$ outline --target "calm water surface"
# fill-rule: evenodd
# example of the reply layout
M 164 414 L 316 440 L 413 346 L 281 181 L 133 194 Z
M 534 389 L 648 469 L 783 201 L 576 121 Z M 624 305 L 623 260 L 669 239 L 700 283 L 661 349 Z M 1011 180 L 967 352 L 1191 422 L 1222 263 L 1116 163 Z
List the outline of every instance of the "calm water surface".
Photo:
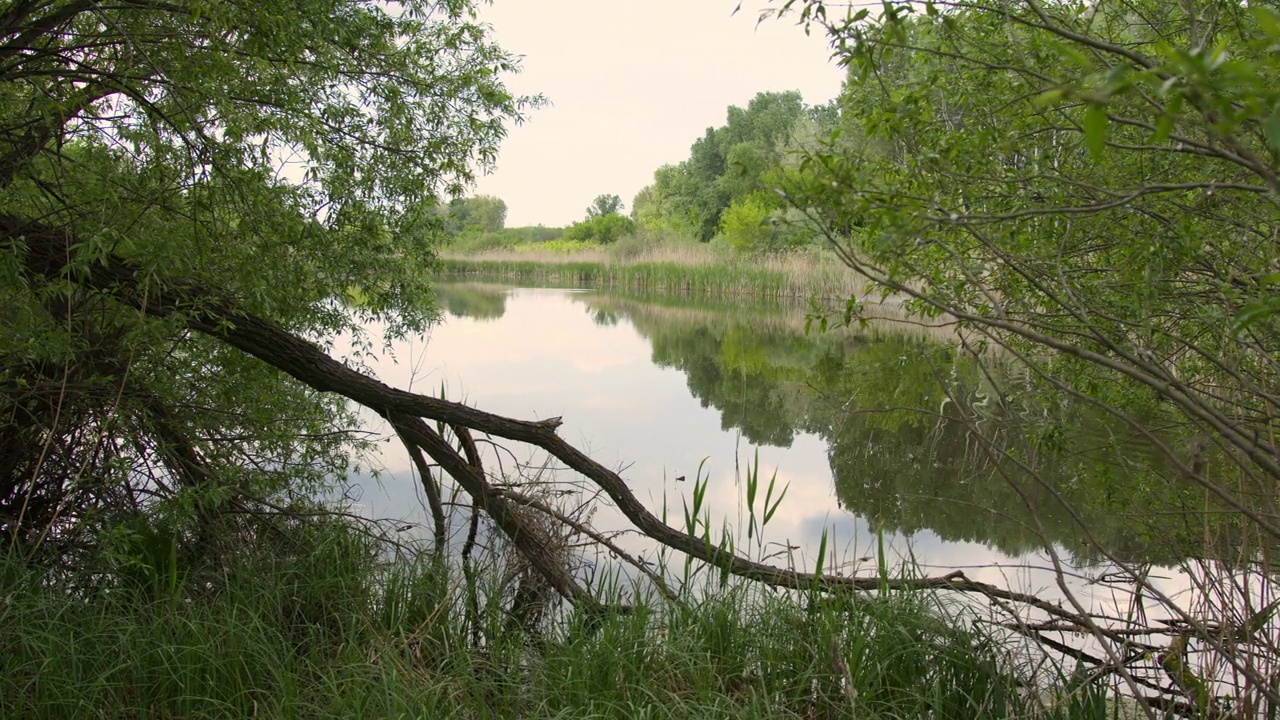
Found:
M 1039 536 L 1029 529 L 1024 500 L 1002 479 L 956 417 L 956 405 L 988 419 L 983 431 L 1057 449 L 1042 469 L 1046 482 L 1020 488 L 1042 516 L 1043 530 L 1086 579 L 1107 571 L 1054 496 L 1065 497 L 1089 522 L 1100 539 L 1132 560 L 1155 554 L 1139 525 L 1105 507 L 1110 484 L 1129 479 L 1142 468 L 1124 466 L 1134 454 L 1109 428 L 1076 416 L 1049 423 L 1043 419 L 1064 410 L 1035 404 L 996 408 L 991 380 L 932 332 L 909 328 L 804 335 L 804 310 L 736 304 L 703 304 L 629 298 L 597 292 L 447 284 L 440 290 L 446 318 L 425 337 L 400 343 L 369 365 L 383 381 L 395 386 L 463 401 L 488 411 L 527 420 L 562 416 L 561 436 L 621 473 L 640 499 L 677 526 L 697 473 L 709 478 L 707 497 L 714 529 L 728 521 L 741 545 L 746 539 L 745 474 L 758 457 L 761 474 L 788 488 L 784 501 L 749 555 L 768 554 L 776 564 L 811 569 L 824 532 L 837 552 L 828 571 L 867 574 L 876 569 L 877 531 L 883 531 L 887 564 L 915 563 L 932 575 L 963 568 L 969 577 L 1019 589 L 1057 594 Z M 367 513 L 422 523 L 425 516 L 409 461 L 395 442 L 384 442 L 380 478 L 357 478 L 359 499 Z M 513 454 L 490 455 L 490 470 L 545 463 L 527 449 L 512 448 Z M 592 518 L 601 529 L 625 525 L 606 508 Z M 642 539 L 631 535 L 621 541 L 632 550 L 652 550 Z M 1082 579 L 1075 587 L 1087 597 L 1094 587 Z M 1172 573 L 1167 581 L 1174 592 L 1182 582 Z M 950 397 L 940 389 L 939 378 L 953 390 Z

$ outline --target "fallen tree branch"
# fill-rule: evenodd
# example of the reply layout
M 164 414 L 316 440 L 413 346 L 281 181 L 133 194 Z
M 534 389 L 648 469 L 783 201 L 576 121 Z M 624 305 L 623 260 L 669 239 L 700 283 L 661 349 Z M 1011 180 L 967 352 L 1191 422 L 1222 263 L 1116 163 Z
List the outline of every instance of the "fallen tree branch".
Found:
M 447 542 L 447 523 L 443 510 L 440 489 L 420 448 L 410 440 L 396 428 L 397 433 L 400 438 L 419 474 L 433 522 L 433 537 L 435 553 L 439 556 L 443 556 Z
M 788 589 L 839 592 L 910 589 L 975 593 L 1036 608 L 1050 616 L 1074 621 L 1078 615 L 1054 602 L 969 579 L 960 570 L 941 577 L 887 580 L 879 577 L 858 578 L 788 570 L 746 559 L 702 538 L 672 528 L 655 516 L 635 497 L 622 477 L 587 456 L 555 434 L 561 420 L 523 421 L 488 413 L 462 404 L 396 389 L 343 365 L 310 342 L 240 308 L 213 291 L 190 282 L 157 280 L 124 258 L 109 253 L 70 271 L 68 263 L 75 241 L 70 231 L 32 224 L 10 215 L 0 215 L 0 247 L 21 252 L 28 274 L 47 281 L 64 276 L 151 316 L 179 318 L 187 327 L 210 336 L 255 357 L 316 390 L 336 393 L 386 416 L 403 436 L 426 452 L 468 492 L 517 546 L 528 549 L 530 561 L 564 597 L 593 608 L 599 604 L 569 576 L 566 569 L 552 562 L 544 540 L 522 522 L 506 500 L 490 492 L 483 474 L 422 421 L 427 419 L 539 447 L 599 486 L 638 530 L 652 540 L 742 578 Z
M 547 515 L 604 547 L 621 560 L 629 564 L 647 577 L 661 595 L 668 600 L 675 602 L 679 595 L 669 587 L 664 579 L 650 568 L 646 562 L 629 554 L 615 543 L 609 537 L 589 526 L 570 517 L 553 507 L 536 499 L 510 489 L 496 489 L 495 492 L 521 505 L 535 509 Z
M 437 433 L 420 418 L 389 412 L 386 416 L 400 435 L 430 455 L 476 502 L 479 508 L 491 517 L 500 530 L 515 544 L 538 571 L 561 595 L 577 604 L 593 608 L 598 604 L 592 595 L 573 579 L 564 563 L 557 561 L 557 554 L 553 552 L 550 540 L 543 531 L 520 514 L 509 501 L 494 491 L 485 478 L 481 469 L 465 460 Z

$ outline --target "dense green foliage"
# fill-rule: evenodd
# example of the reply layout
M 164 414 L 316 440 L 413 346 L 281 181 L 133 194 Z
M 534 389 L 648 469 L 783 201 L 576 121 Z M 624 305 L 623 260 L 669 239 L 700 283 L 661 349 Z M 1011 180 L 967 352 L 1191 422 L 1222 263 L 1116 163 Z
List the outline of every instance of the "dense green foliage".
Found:
M 396 576 L 375 576 L 376 558 L 353 526 L 326 521 L 315 490 L 344 475 L 365 444 L 353 414 L 337 395 L 317 392 L 216 339 L 218 328 L 191 321 L 209 307 L 266 318 L 276 326 L 328 345 L 343 332 L 363 344 L 365 321 L 381 321 L 391 335 L 422 327 L 435 316 L 427 273 L 443 227 L 438 198 L 454 195 L 493 157 L 505 124 L 529 103 L 506 92 L 499 77 L 515 68 L 512 58 L 488 42 L 469 2 L 323 0 L 265 4 L 217 0 L 177 3 L 8 2 L 0 12 L 0 412 L 0 717 L 188 717 L 433 715 L 449 696 L 375 660 L 390 612 L 418 612 L 392 620 L 399 633 L 420 630 L 428 596 L 413 611 L 395 605 Z M 152 314 L 151 298 L 183 296 L 194 299 Z
M 1279 384 L 1276 285 L 1280 232 L 1280 14 L 1274 2 L 1083 1 L 887 2 L 877 14 L 808 0 L 777 3 L 826 31 L 841 62 L 850 68 L 837 136 L 807 153 L 784 187 L 790 204 L 814 220 L 849 266 L 921 315 L 953 319 L 986 367 L 1010 361 L 1060 403 L 1092 406 L 1153 443 L 1165 470 L 1117 478 L 1153 501 L 1145 513 L 1162 520 L 1167 541 L 1198 532 L 1212 556 L 1232 559 L 1228 566 L 1184 568 L 1188 576 L 1215 574 L 1186 596 L 1165 595 L 1114 541 L 1100 547 L 1122 575 L 1193 629 L 1170 642 L 1161 667 L 1176 676 L 1174 691 L 1202 716 L 1274 712 L 1280 700 L 1271 684 L 1277 658 L 1274 554 L 1280 544 Z M 1054 477 L 1041 448 L 994 432 L 972 411 L 961 418 L 1029 508 L 1040 510 L 1030 493 Z M 1239 624 L 1250 648 L 1216 643 L 1206 626 Z M 1204 693 L 1205 677 L 1235 674 L 1231 686 Z M 1060 435 L 1071 415 L 1051 414 L 1049 441 Z M 1136 695 L 1140 671 L 1120 675 Z M 1075 518 L 1082 531 L 1095 529 L 1085 517 Z
M 595 215 L 586 220 L 574 223 L 565 230 L 563 237 L 566 241 L 581 242 L 590 242 L 600 244 L 611 244 L 635 231 L 635 223 L 628 217 L 614 213 Z
M 447 242 L 447 248 L 454 253 L 473 253 L 522 247 L 537 247 L 557 240 L 563 236 L 564 228 L 546 227 L 540 225 L 511 228 L 503 228 L 497 232 L 467 233 L 457 234 L 450 237 Z
M 434 316 L 427 276 L 440 230 L 436 198 L 459 192 L 477 166 L 492 160 L 505 122 L 528 103 L 505 92 L 498 76 L 515 68 L 513 59 L 487 41 L 467 2 L 404 2 L 393 7 L 353 0 L 316 0 L 263 6 L 233 1 L 113 4 L 58 0 L 9 4 L 0 33 L 0 280 L 0 538 L 7 552 L 54 565 L 89 550 L 96 534 L 161 503 L 177 525 L 183 551 L 210 560 L 210 508 L 230 502 L 250 504 L 279 493 L 305 493 L 329 475 L 344 472 L 359 444 L 351 415 L 335 396 L 316 393 L 211 338 L 183 330 L 181 313 L 158 319 L 113 301 L 110 288 L 91 289 L 81 282 L 93 262 L 109 257 L 132 264 L 144 294 L 172 286 L 214 288 L 237 308 L 258 314 L 293 332 L 327 342 L 343 331 L 361 338 L 364 320 L 386 321 L 390 333 L 421 327 Z M 27 233 L 74 238 L 61 274 L 34 270 Z M 361 299 L 356 313 L 333 301 L 350 293 Z
M 624 208 L 624 204 L 618 195 L 603 194 L 596 197 L 586 211 L 586 219 L 590 220 L 599 216 L 614 214 L 621 214 Z
M 601 194 L 586 208 L 586 217 L 564 229 L 564 238 L 573 243 L 612 244 L 623 238 L 675 237 L 687 242 L 706 242 L 718 238 L 741 253 L 756 254 L 783 251 L 815 242 L 820 233 L 809 217 L 789 209 L 780 188 L 796 173 L 797 152 L 834 132 L 838 125 L 837 105 L 807 107 L 797 92 L 759 93 L 745 108 L 729 107 L 725 126 L 710 128 L 691 147 L 689 160 L 657 169 L 653 183 L 636 194 L 630 218 L 621 215 L 625 206 L 618 195 Z M 473 205 L 502 202 L 493 198 L 454 199 L 448 212 L 453 251 L 460 253 L 472 253 L 503 248 L 517 248 L 542 239 L 502 232 L 500 227 L 483 227 L 453 219 L 476 217 Z
M 507 209 L 504 201 L 497 197 L 480 195 L 466 198 L 454 198 L 443 209 L 445 231 L 452 235 L 469 234 L 481 234 L 500 233 L 504 228 Z
M 833 130 L 830 108 L 805 106 L 798 92 L 760 93 L 745 108 L 729 107 L 726 125 L 710 129 L 692 145 L 689 160 L 657 169 L 653 184 L 641 191 L 633 202 L 633 215 L 643 227 L 669 229 L 705 242 L 724 232 L 735 246 L 745 249 L 771 249 L 787 242 L 773 239 L 757 240 L 755 234 L 771 235 L 777 223 L 766 223 L 766 218 L 781 219 L 771 212 L 783 208 L 775 193 L 779 174 L 788 163 L 788 152 L 802 146 L 804 141 Z M 722 216 L 731 206 L 750 207 L 748 211 L 741 210 L 728 228 L 722 226 Z M 762 194 L 775 196 L 762 201 Z M 748 219 L 744 214 L 755 213 Z
M 1273 9 L 1211 2 L 1201 17 L 1176 4 L 1154 0 L 1141 5 L 1001 3 L 999 12 L 982 6 L 894 6 L 879 23 L 831 24 L 832 36 L 846 41 L 845 57 L 852 69 L 842 108 L 844 136 L 809 155 L 788 190 L 793 204 L 823 217 L 829 238 L 850 264 L 927 315 L 947 314 L 1019 356 L 1047 386 L 1123 412 L 1138 433 L 1154 415 L 1180 428 L 1166 453 L 1179 469 L 1162 480 L 1172 489 L 1188 476 L 1235 511 L 1270 496 L 1280 472 L 1274 461 L 1276 330 L 1267 310 L 1278 249 L 1280 143 L 1268 129 L 1280 116 L 1277 91 L 1262 79 L 1280 75 L 1280 29 Z M 1195 435 L 1214 438 L 1212 464 L 1186 446 Z M 1280 537 L 1273 523 L 1263 521 L 1270 544 Z
M 719 235 L 731 246 L 742 253 L 776 252 L 809 244 L 817 237 L 808 222 L 797 222 L 799 216 L 786 211 L 785 203 L 777 192 L 757 191 L 734 200 L 721 216 L 718 229 Z

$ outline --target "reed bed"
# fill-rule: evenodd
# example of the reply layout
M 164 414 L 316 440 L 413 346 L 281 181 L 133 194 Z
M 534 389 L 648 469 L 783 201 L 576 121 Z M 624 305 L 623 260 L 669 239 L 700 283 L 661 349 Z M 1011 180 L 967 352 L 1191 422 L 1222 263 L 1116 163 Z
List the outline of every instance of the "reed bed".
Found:
M 742 256 L 698 244 L 673 244 L 637 249 L 615 249 L 597 248 L 564 253 L 533 249 L 526 251 L 492 251 L 470 255 L 443 255 L 442 272 L 449 276 L 520 282 L 529 282 L 680 295 L 752 297 L 767 299 L 816 299 L 829 301 L 865 295 L 866 286 L 834 257 L 818 250 L 765 256 Z
M 650 294 L 600 294 L 586 293 L 577 298 L 592 307 L 619 313 L 644 321 L 683 326 L 711 326 L 727 320 L 747 325 L 755 332 L 794 334 L 802 332 L 816 310 L 808 302 L 774 303 L 746 305 L 734 302 L 733 298 L 700 298 L 695 300 Z M 856 323 L 850 328 L 832 327 L 831 333 L 848 332 L 872 338 L 903 338 L 941 343 L 955 343 L 958 339 L 956 324 L 945 319 L 923 320 L 909 315 L 897 303 L 864 304 L 862 316 L 866 323 Z

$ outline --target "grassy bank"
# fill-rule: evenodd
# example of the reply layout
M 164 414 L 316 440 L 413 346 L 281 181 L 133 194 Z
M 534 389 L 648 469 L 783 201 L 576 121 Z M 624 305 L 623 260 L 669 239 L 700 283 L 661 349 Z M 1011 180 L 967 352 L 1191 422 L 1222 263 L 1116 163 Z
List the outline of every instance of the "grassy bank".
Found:
M 812 297 L 839 301 L 853 294 L 862 295 L 863 284 L 831 254 L 816 250 L 777 255 L 747 256 L 695 243 L 644 246 L 621 243 L 615 246 L 570 245 L 558 250 L 535 246 L 513 250 L 497 250 L 464 255 L 446 253 L 443 257 L 443 272 L 448 275 L 511 282 L 534 283 L 673 294 L 735 297 L 744 296 L 774 299 L 804 299 Z
M 1099 696 L 1050 688 L 1029 691 L 1028 678 L 994 638 L 980 634 L 923 595 L 888 594 L 822 602 L 750 588 L 726 589 L 712 596 L 659 606 L 642 604 L 633 612 L 592 624 L 570 612 L 544 624 L 535 634 L 512 626 L 504 616 L 499 576 L 491 573 L 478 616 L 466 611 L 460 584 L 441 565 L 407 560 L 379 563 L 366 542 L 354 534 L 327 532 L 308 546 L 244 557 L 217 578 L 133 588 L 39 577 L 12 564 L 0 568 L 0 666 L 0 716 L 16 718 L 383 718 L 722 717 L 863 718 L 1088 717 L 1105 705 Z

